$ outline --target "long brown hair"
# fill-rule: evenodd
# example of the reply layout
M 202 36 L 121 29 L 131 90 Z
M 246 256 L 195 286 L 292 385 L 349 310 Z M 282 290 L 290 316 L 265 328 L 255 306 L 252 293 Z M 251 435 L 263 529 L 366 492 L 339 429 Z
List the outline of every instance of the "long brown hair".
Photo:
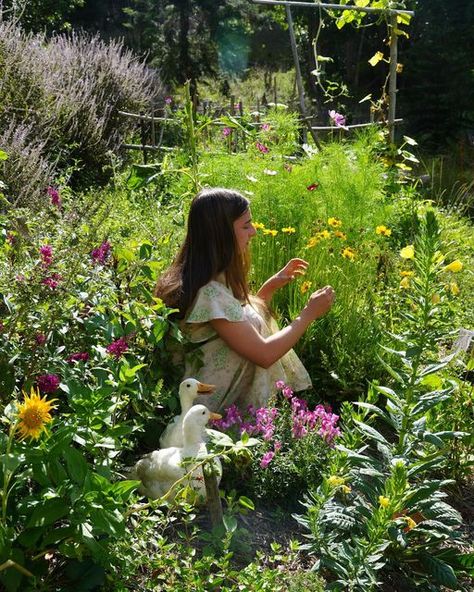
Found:
M 193 200 L 189 212 L 186 238 L 176 258 L 168 270 L 159 278 L 155 290 L 155 295 L 163 300 L 167 306 L 178 309 L 177 318 L 183 318 L 194 300 L 199 289 L 219 274 L 223 273 L 227 285 L 238 299 L 248 301 L 247 275 L 249 268 L 248 253 L 241 253 L 236 240 L 233 223 L 249 209 L 249 201 L 236 191 L 222 188 L 209 188 L 199 192 Z

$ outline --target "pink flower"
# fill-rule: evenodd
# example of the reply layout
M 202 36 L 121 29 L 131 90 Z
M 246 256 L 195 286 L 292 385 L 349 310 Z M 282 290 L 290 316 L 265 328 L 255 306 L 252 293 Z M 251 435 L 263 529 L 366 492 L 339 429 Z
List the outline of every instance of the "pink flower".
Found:
M 329 115 L 332 121 L 336 127 L 339 127 L 344 128 L 345 126 L 346 120 L 344 116 L 334 110 L 329 110 Z
M 55 187 L 49 186 L 46 191 L 47 191 L 47 195 L 50 197 L 50 201 L 52 205 L 57 207 L 61 207 L 61 200 L 59 192 Z
M 282 447 L 282 443 L 279 441 L 275 441 L 274 444 L 274 452 L 276 453 L 280 451 Z
M 232 131 L 233 130 L 229 127 L 224 127 L 222 131 L 222 135 L 225 137 L 227 137 L 231 135 Z
M 271 127 L 270 124 L 266 123 L 264 123 L 261 125 L 261 129 L 266 132 L 270 131 Z
M 111 245 L 108 241 L 104 241 L 100 246 L 101 247 L 96 248 L 91 252 L 91 256 L 95 264 L 104 264 L 108 257 L 111 249 Z
M 256 147 L 260 152 L 264 154 L 269 152 L 269 148 L 260 142 L 257 141 L 256 143 Z
M 275 387 L 280 390 L 286 387 L 286 385 L 284 381 L 283 380 L 279 380 L 275 382 Z
M 171 104 L 173 100 L 171 96 L 167 96 L 166 98 L 165 96 L 164 102 L 165 100 L 165 104 L 169 105 Z
M 60 382 L 60 377 L 54 374 L 45 374 L 37 377 L 36 382 L 39 389 L 41 393 L 48 394 L 53 393 L 58 389 Z
M 285 386 L 282 390 L 282 392 L 283 396 L 287 399 L 291 399 L 294 393 L 292 389 L 288 386 Z
M 52 264 L 53 260 L 53 256 L 52 247 L 49 245 L 44 245 L 40 247 L 40 253 L 42 260 L 42 265 L 46 267 Z
M 48 276 L 42 279 L 41 283 L 46 286 L 50 288 L 51 290 L 55 290 L 59 285 L 60 281 L 62 280 L 62 276 L 58 273 L 54 273 L 50 276 Z
M 314 183 L 307 186 L 307 190 L 309 191 L 313 191 L 317 189 L 319 187 L 319 183 Z
M 45 335 L 41 333 L 38 333 L 35 337 L 36 344 L 39 346 L 41 346 L 45 344 L 46 340 L 47 339 Z
M 16 242 L 16 238 L 14 234 L 12 232 L 8 232 L 6 237 L 6 241 L 12 246 L 14 246 Z
M 68 363 L 81 362 L 85 362 L 89 360 L 89 354 L 86 352 L 77 352 L 79 353 L 74 353 L 69 356 L 66 360 Z
M 106 348 L 106 351 L 117 359 L 119 359 L 128 349 L 128 345 L 125 337 L 122 337 L 110 343 Z
M 270 451 L 268 451 L 263 455 L 260 463 L 260 467 L 265 469 L 266 468 L 267 468 L 269 464 L 272 460 L 275 454 L 274 452 Z

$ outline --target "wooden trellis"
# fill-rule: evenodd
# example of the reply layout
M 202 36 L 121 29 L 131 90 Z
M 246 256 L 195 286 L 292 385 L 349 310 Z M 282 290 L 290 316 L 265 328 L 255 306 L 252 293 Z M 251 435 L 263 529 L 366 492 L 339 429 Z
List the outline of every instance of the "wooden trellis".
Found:
M 404 15 L 414 16 L 414 11 L 398 9 L 385 9 L 379 8 L 325 3 L 317 1 L 313 2 L 300 1 L 296 0 L 252 0 L 253 3 L 271 6 L 276 5 L 281 5 L 285 7 L 296 74 L 300 108 L 301 114 L 303 118 L 307 123 L 309 130 L 316 142 L 318 141 L 315 133 L 315 128 L 311 125 L 310 120 L 307 116 L 305 107 L 304 92 L 292 16 L 291 7 L 301 7 L 306 8 L 332 10 L 340 12 L 345 11 L 351 11 L 367 13 L 382 13 L 390 15 L 390 23 L 393 32 L 397 27 L 397 16 Z M 397 72 L 398 48 L 398 34 L 390 34 L 390 41 L 389 88 L 389 104 L 388 121 L 390 133 L 390 141 L 394 141 L 396 114 Z

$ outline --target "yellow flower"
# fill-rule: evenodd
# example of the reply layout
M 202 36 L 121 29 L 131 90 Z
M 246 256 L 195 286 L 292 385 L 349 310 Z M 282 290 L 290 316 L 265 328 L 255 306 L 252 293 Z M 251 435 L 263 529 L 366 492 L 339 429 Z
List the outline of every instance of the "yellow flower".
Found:
M 342 254 L 343 257 L 352 261 L 354 260 L 356 256 L 354 251 L 352 248 L 348 247 L 347 247 L 343 249 Z
M 253 227 L 257 230 L 261 229 L 262 231 L 265 227 L 263 223 L 256 222 L 252 222 Z
M 434 295 L 433 293 L 431 300 L 432 304 L 438 304 L 441 300 L 441 298 L 439 294 L 435 293 Z
M 410 277 L 414 276 L 414 271 L 402 270 L 401 272 L 400 270 L 400 275 L 403 277 Z
M 342 493 L 347 494 L 349 494 L 351 491 L 351 487 L 347 485 L 342 485 L 341 488 Z
M 331 234 L 328 230 L 324 230 L 322 231 L 317 233 L 317 237 L 318 236 L 322 239 L 326 239 L 330 238 Z
M 270 235 L 274 237 L 278 234 L 278 232 L 277 230 L 269 229 L 265 229 L 267 228 L 263 229 L 263 234 L 266 235 Z
M 320 241 L 320 238 L 315 236 L 310 238 L 306 246 L 306 248 L 312 248 L 316 246 Z
M 414 247 L 413 245 L 409 245 L 403 248 L 402 248 L 400 252 L 400 256 L 405 259 L 413 259 L 414 257 Z
M 347 238 L 346 234 L 340 231 L 334 231 L 334 236 L 342 240 L 346 240 Z
M 377 235 L 387 236 L 387 237 L 391 236 L 392 230 L 383 225 L 380 225 L 376 227 L 376 231 L 375 231 Z
M 20 439 L 24 440 L 27 436 L 34 440 L 39 437 L 42 431 L 46 428 L 46 424 L 52 422 L 51 410 L 57 407 L 52 403 L 58 399 L 47 401 L 45 396 L 43 399 L 38 392 L 32 387 L 29 397 L 23 390 L 24 402 L 18 405 L 17 417 L 19 418 L 18 427 L 20 434 Z
M 386 508 L 390 505 L 390 498 L 380 495 L 378 499 L 378 501 L 381 507 Z
M 403 277 L 403 278 L 400 282 L 400 288 L 407 289 L 410 287 L 410 281 L 409 277 Z
M 448 265 L 444 267 L 443 271 L 447 271 L 451 272 L 456 273 L 462 270 L 463 269 L 463 265 L 461 261 L 459 260 L 455 260 Z
M 296 232 L 296 231 L 294 227 L 284 227 L 286 228 L 282 228 L 281 231 L 286 234 L 292 234 Z
M 411 530 L 416 527 L 417 523 L 411 517 L 407 516 L 406 516 L 402 518 L 406 521 L 407 525 L 404 531 L 407 532 Z
M 327 222 L 328 224 L 329 225 L 335 228 L 342 226 L 342 221 L 334 217 L 330 217 Z
M 332 475 L 327 479 L 327 483 L 332 487 L 337 487 L 344 484 L 345 483 L 345 479 L 341 477 L 334 475 Z
M 312 284 L 312 282 L 310 281 L 305 281 L 301 284 L 300 289 L 301 294 L 305 294 L 310 288 Z
M 458 285 L 457 283 L 453 281 L 454 282 L 450 282 L 448 287 L 451 293 L 451 294 L 455 296 L 459 294 L 460 290 Z

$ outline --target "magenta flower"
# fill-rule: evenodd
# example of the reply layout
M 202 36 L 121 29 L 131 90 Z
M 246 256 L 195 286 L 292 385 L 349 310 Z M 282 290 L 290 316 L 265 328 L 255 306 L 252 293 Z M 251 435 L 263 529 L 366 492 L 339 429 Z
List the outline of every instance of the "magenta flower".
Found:
M 261 153 L 265 154 L 269 152 L 269 148 L 260 142 L 257 141 L 256 143 L 256 147 Z
M 314 183 L 307 186 L 307 190 L 309 191 L 313 191 L 317 189 L 319 187 L 319 183 Z
M 42 266 L 47 267 L 52 264 L 53 260 L 53 254 L 52 247 L 49 245 L 44 245 L 39 248 L 42 261 Z
M 286 386 L 282 389 L 282 392 L 283 396 L 287 399 L 291 399 L 294 393 L 292 389 L 290 387 Z
M 60 382 L 60 377 L 54 374 L 45 374 L 37 377 L 36 382 L 37 386 L 41 393 L 48 394 L 53 393 L 58 389 Z
M 264 469 L 268 467 L 268 466 L 272 460 L 275 454 L 274 452 L 270 451 L 269 451 L 263 454 L 260 464 L 260 467 Z
M 275 387 L 279 390 L 281 390 L 287 386 L 283 380 L 278 380 L 277 382 L 276 380 Z
M 58 273 L 53 273 L 53 274 L 42 279 L 41 283 L 46 286 L 50 288 L 51 290 L 55 290 L 59 285 L 61 280 L 62 280 L 62 276 Z
M 108 241 L 104 241 L 98 248 L 92 249 L 91 256 L 95 264 L 105 264 L 106 261 L 110 253 L 111 249 L 111 245 Z
M 39 346 L 41 346 L 45 344 L 47 338 L 45 337 L 47 336 L 42 333 L 38 333 L 35 337 L 36 344 Z
M 274 452 L 276 453 L 280 451 L 282 447 L 282 443 L 279 441 L 275 441 L 274 444 Z
M 271 127 L 270 124 L 266 123 L 264 123 L 261 125 L 261 129 L 266 132 L 270 131 Z
M 346 120 L 344 116 L 334 110 L 330 110 L 329 112 L 329 116 L 332 121 L 333 124 L 337 127 L 344 128 L 346 123 Z
M 61 207 L 61 203 L 62 204 L 59 192 L 55 187 L 49 186 L 46 191 L 47 191 L 47 195 L 50 197 L 50 201 L 52 205 L 57 207 Z
M 128 349 L 128 345 L 125 337 L 121 337 L 111 343 L 107 346 L 106 351 L 117 359 L 119 359 Z
M 16 242 L 16 237 L 12 232 L 8 232 L 6 237 L 6 241 L 12 246 L 14 246 Z
M 78 352 L 70 355 L 66 360 L 69 364 L 76 362 L 87 362 L 89 359 L 89 354 L 86 352 Z
M 171 96 L 167 96 L 166 98 L 165 96 L 164 102 L 165 100 L 165 104 L 169 105 L 171 104 L 173 100 Z
M 229 127 L 224 127 L 222 131 L 222 133 L 223 137 L 227 137 L 231 135 L 232 131 L 233 130 Z

